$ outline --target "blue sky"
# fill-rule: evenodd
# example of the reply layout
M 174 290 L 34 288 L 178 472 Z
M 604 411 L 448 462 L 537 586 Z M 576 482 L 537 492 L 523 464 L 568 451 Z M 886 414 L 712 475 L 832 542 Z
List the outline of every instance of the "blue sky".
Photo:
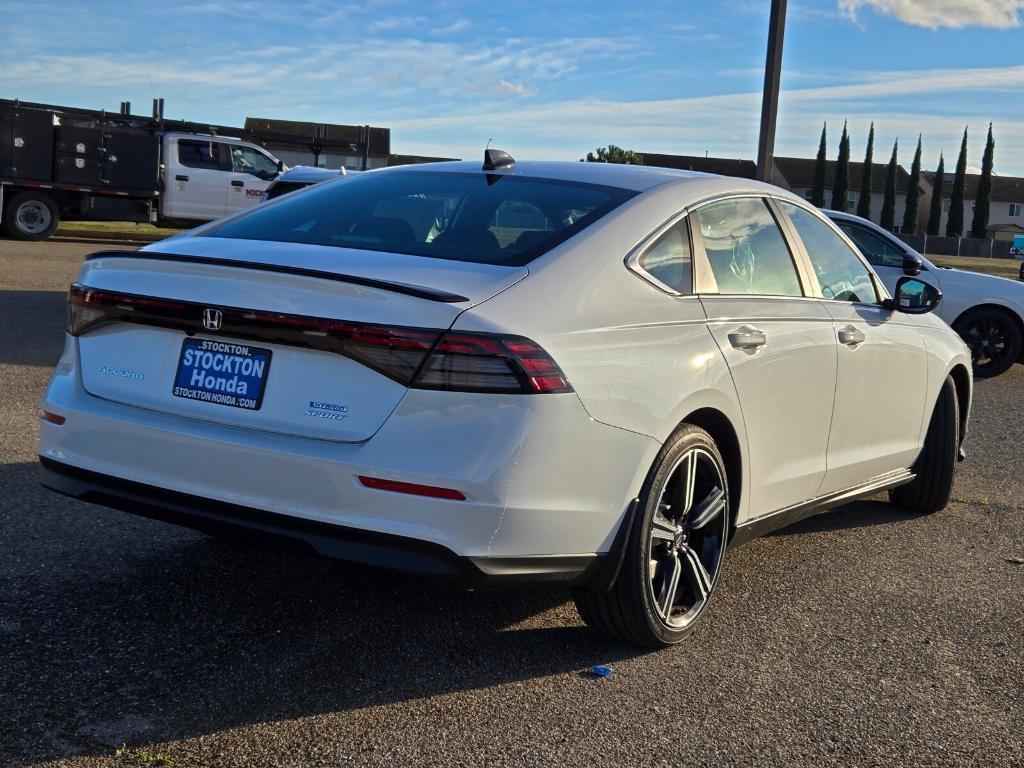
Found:
M 577 159 L 596 146 L 612 143 L 643 151 L 753 158 L 756 149 L 769 0 L 647 2 L 633 5 L 601 0 L 549 0 L 543 3 L 377 0 L 349 3 L 303 0 L 288 3 L 208 0 L 185 0 L 179 4 L 118 2 L 0 2 L 0 93 L 2 97 L 116 109 L 123 98 L 145 113 L 154 95 L 166 97 L 168 116 L 239 125 L 246 115 L 392 127 L 392 151 L 475 158 L 489 139 L 521 158 Z M 843 120 L 849 120 L 855 160 L 862 156 L 869 122 L 876 124 L 876 157 L 887 157 L 895 137 L 901 139 L 901 162 L 908 166 L 918 132 L 924 133 L 924 167 L 933 168 L 942 150 L 951 166 L 965 123 L 970 127 L 969 165 L 979 166 L 987 122 L 994 121 L 997 174 L 1024 175 L 1024 0 L 790 0 L 776 153 L 812 156 L 823 120 L 829 123 L 831 156 L 835 153 Z

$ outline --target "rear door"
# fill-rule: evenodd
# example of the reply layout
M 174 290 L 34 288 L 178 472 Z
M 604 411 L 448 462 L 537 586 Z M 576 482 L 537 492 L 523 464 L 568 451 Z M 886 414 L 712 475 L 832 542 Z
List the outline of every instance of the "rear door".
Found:
M 812 267 L 824 305 L 833 320 L 833 328 L 838 346 L 838 375 L 828 452 L 828 472 L 820 490 L 821 494 L 847 489 L 883 474 L 910 466 L 920 450 L 927 384 L 927 359 L 922 333 L 908 316 L 882 308 L 869 267 L 830 225 L 815 212 L 792 203 L 779 201 L 778 206 L 790 223 Z
M 225 207 L 227 213 L 233 213 L 253 207 L 261 201 L 264 192 L 278 174 L 277 164 L 268 155 L 254 147 L 243 144 L 227 143 L 225 146 L 230 155 L 231 168 L 226 189 Z
M 829 313 L 818 300 L 806 297 L 806 277 L 790 251 L 772 211 L 761 197 L 739 197 L 707 203 L 690 214 L 698 290 L 708 318 L 708 325 L 729 366 L 740 401 L 748 442 L 751 497 L 758 503 L 752 514 L 757 517 L 815 497 L 824 476 L 836 378 L 836 342 Z
M 226 198 L 230 175 L 228 171 L 230 160 L 222 142 L 203 138 L 172 137 L 168 138 L 171 145 L 165 154 L 165 182 L 163 212 L 165 217 L 207 221 L 222 217 L 226 211 Z

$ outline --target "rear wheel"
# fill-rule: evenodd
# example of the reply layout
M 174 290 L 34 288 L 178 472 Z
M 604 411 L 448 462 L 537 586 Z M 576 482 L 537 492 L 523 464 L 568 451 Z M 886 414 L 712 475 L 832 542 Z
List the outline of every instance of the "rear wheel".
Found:
M 705 430 L 686 424 L 664 446 L 640 497 L 640 506 L 628 537 L 622 567 L 617 580 L 606 594 L 579 589 L 573 592 L 576 605 L 586 625 L 616 639 L 659 649 L 678 642 L 692 632 L 706 609 L 721 572 L 729 529 L 729 504 L 725 465 L 713 440 Z
M 954 328 L 971 350 L 972 362 L 975 376 L 981 378 L 997 376 L 1008 370 L 1019 359 L 1022 348 L 1022 334 L 1020 326 L 1016 318 L 1005 310 L 987 307 L 969 311 L 956 321 Z
M 46 239 L 54 232 L 59 222 L 59 211 L 51 199 L 45 194 L 33 192 L 23 192 L 14 196 L 7 205 L 4 214 L 4 229 L 11 237 L 22 240 L 35 241 Z
M 895 505 L 918 513 L 929 514 L 943 509 L 949 501 L 957 458 L 959 439 L 959 407 L 955 385 L 951 377 L 947 377 L 940 392 L 927 432 L 923 449 L 913 468 L 917 478 L 910 483 L 891 490 L 890 499 Z

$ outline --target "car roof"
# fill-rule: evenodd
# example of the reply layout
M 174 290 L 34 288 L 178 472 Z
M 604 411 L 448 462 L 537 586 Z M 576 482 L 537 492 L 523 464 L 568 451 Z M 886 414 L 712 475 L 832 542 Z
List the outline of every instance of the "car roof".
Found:
M 701 186 L 708 186 L 715 193 L 723 192 L 723 182 L 727 182 L 728 191 L 785 194 L 780 188 L 750 180 L 689 171 L 648 166 L 607 163 L 542 161 L 521 161 L 513 167 L 488 171 L 487 175 L 515 176 L 577 182 L 620 188 L 639 192 L 669 184 L 686 185 L 688 191 L 699 195 Z M 481 161 L 454 161 L 401 166 L 376 170 L 372 173 L 391 172 L 436 172 L 477 174 L 484 173 Z
M 275 180 L 295 182 L 318 182 L 340 177 L 343 175 L 342 171 L 335 169 L 330 169 L 307 166 L 295 166 L 279 176 Z

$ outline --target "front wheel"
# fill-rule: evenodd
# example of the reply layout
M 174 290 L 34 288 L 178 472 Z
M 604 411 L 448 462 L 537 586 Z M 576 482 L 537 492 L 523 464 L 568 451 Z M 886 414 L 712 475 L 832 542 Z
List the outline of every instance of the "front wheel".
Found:
M 53 201 L 45 194 L 34 192 L 24 192 L 14 196 L 7 205 L 4 214 L 4 227 L 6 232 L 15 239 L 30 241 L 44 240 L 51 236 L 59 224 L 59 211 Z
M 664 446 L 641 493 L 639 507 L 628 536 L 621 571 L 608 593 L 598 593 L 580 589 L 574 591 L 575 603 L 585 623 L 594 630 L 622 641 L 659 649 L 679 642 L 692 632 L 708 606 L 722 568 L 729 531 L 729 496 L 724 462 L 710 434 L 694 425 L 683 425 Z
M 986 378 L 1000 375 L 1009 369 L 1019 359 L 1022 349 L 1022 332 L 1017 319 L 1006 310 L 986 307 L 969 311 L 956 321 L 954 328 L 968 346 L 971 352 L 972 362 L 975 378 Z
M 913 467 L 916 477 L 911 483 L 893 489 L 889 494 L 891 502 L 900 507 L 922 514 L 934 513 L 944 508 L 947 504 L 951 494 L 959 445 L 959 405 L 955 386 L 952 377 L 946 377 L 931 418 L 922 451 Z

